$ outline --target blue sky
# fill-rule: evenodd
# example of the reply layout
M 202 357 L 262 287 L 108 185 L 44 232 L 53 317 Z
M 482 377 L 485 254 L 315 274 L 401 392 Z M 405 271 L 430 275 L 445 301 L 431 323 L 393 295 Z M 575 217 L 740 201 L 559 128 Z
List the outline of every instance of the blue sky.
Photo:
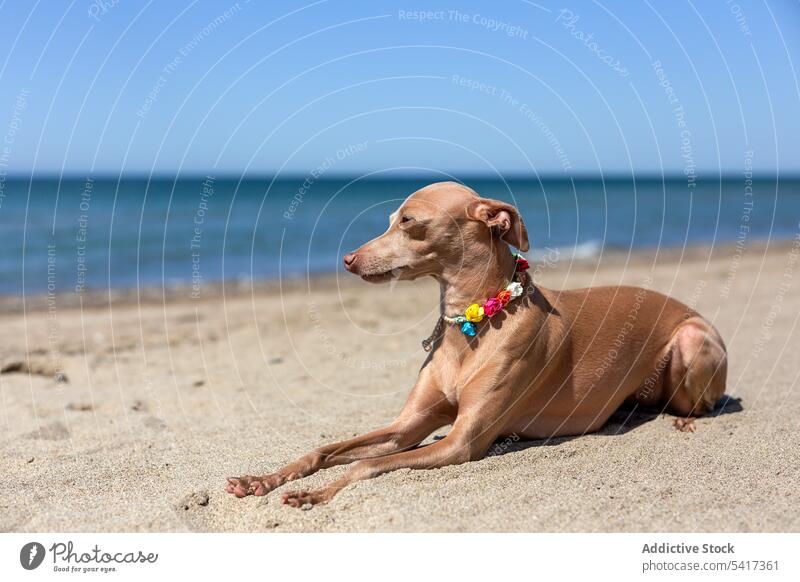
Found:
M 338 173 L 425 169 L 458 173 L 497 172 L 554 174 L 656 172 L 741 172 L 749 166 L 766 173 L 800 172 L 800 71 L 800 3 L 795 1 L 633 2 L 334 2 L 152 2 L 77 0 L 73 2 L 4 2 L 0 10 L 0 125 L 4 170 L 9 174 L 52 173 L 198 173 L 281 172 L 305 174 L 322 165 Z

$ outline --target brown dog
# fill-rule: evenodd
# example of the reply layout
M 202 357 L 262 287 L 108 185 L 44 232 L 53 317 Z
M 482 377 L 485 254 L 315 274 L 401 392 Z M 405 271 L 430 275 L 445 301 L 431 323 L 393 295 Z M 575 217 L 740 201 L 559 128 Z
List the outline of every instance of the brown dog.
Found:
M 727 369 L 726 349 L 718 332 L 694 310 L 662 294 L 636 287 L 604 287 L 552 292 L 525 279 L 525 292 L 494 316 L 475 324 L 477 332 L 473 338 L 440 318 L 428 356 L 399 418 L 385 428 L 313 451 L 271 475 L 231 478 L 226 489 L 237 496 L 263 495 L 285 483 L 311 474 L 323 468 L 354 462 L 343 477 L 318 490 L 283 493 L 282 502 L 295 507 L 327 502 L 346 485 L 401 468 L 428 469 L 482 458 L 495 440 L 512 434 L 525 439 L 580 434 L 598 430 L 626 399 L 663 407 L 685 417 L 707 413 L 724 393 Z M 529 246 L 526 229 L 516 209 L 507 203 L 481 198 L 468 187 L 449 182 L 433 184 L 411 195 L 391 217 L 387 232 L 344 257 L 346 269 L 371 282 L 432 276 L 440 283 L 442 316 L 463 314 L 467 306 L 494 296 L 508 284 L 515 271 L 515 259 L 508 244 L 526 252 Z M 452 428 L 445 438 L 425 447 L 416 446 L 438 428 L 451 424 Z

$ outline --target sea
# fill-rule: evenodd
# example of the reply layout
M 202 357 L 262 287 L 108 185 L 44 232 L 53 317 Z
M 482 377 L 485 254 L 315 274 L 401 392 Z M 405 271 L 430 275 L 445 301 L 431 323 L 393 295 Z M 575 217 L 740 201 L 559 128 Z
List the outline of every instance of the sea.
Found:
M 341 270 L 341 256 L 386 230 L 389 216 L 409 194 L 440 177 L 432 176 L 290 177 L 252 176 L 244 178 L 199 175 L 188 177 L 133 177 L 5 178 L 0 179 L 0 295 L 19 295 L 146 287 L 185 287 L 200 294 L 204 286 L 224 281 L 253 281 L 331 273 Z M 682 175 L 630 177 L 579 176 L 574 178 L 517 176 L 505 178 L 482 176 L 455 177 L 484 196 L 513 202 L 520 210 L 529 231 L 532 257 L 557 249 L 561 260 L 591 260 L 604 253 L 727 243 L 745 245 L 755 241 L 791 239 L 798 236 L 800 216 L 800 177 L 780 178 L 742 174 L 702 179 Z

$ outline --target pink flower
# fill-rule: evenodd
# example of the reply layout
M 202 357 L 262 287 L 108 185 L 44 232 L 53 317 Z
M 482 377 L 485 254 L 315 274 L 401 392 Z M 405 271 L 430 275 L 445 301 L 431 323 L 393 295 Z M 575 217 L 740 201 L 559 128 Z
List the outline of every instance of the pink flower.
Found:
M 486 316 L 490 317 L 500 311 L 503 307 L 503 303 L 499 299 L 495 298 L 490 298 L 483 304 L 484 312 Z

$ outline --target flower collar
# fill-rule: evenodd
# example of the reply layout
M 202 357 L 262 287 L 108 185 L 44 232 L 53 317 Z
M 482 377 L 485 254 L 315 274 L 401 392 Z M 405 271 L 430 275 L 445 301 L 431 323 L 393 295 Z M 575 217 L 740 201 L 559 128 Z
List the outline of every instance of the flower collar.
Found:
M 429 351 L 443 321 L 452 324 L 460 326 L 461 332 L 470 337 L 475 336 L 477 332 L 476 323 L 480 322 L 485 318 L 491 318 L 505 308 L 509 302 L 521 296 L 524 291 L 524 273 L 529 267 L 528 261 L 521 255 L 514 253 L 515 263 L 515 269 L 509 284 L 494 296 L 489 298 L 481 305 L 474 303 L 468 306 L 462 314 L 454 316 L 443 315 L 436 327 L 432 336 L 422 342 L 424 351 Z
M 444 322 L 459 325 L 463 334 L 470 336 L 475 336 L 477 332 L 475 324 L 480 322 L 486 317 L 490 318 L 504 309 L 509 302 L 523 294 L 523 286 L 518 275 L 529 268 L 529 262 L 519 254 L 514 253 L 515 267 L 511 282 L 501 291 L 494 296 L 489 298 L 481 305 L 474 303 L 468 306 L 463 314 L 451 317 L 446 315 L 443 316 Z

